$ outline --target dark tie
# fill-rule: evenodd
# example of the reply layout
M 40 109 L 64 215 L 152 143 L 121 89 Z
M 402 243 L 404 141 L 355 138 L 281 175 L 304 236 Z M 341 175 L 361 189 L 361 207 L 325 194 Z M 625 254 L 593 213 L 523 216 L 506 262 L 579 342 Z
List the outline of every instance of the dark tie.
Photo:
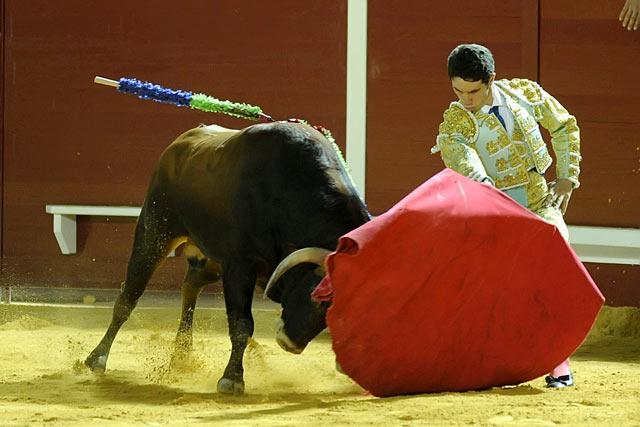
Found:
M 496 106 L 492 106 L 489 111 L 489 113 L 491 113 L 495 115 L 498 119 L 502 125 L 505 129 L 506 131 L 506 127 L 505 122 L 503 118 L 499 113 L 498 108 L 500 107 Z

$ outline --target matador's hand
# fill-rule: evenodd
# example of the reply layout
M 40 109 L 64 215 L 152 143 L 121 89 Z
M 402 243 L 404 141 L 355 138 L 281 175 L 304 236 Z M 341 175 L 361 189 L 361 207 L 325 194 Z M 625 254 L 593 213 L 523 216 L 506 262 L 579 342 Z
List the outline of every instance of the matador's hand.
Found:
M 545 206 L 552 206 L 560 210 L 564 214 L 567 208 L 569 200 L 572 194 L 573 184 L 569 179 L 558 179 L 549 183 L 549 194 L 544 203 Z
M 619 20 L 622 21 L 622 26 L 628 30 L 637 30 L 640 26 L 640 0 L 626 0 L 625 4 L 622 9 L 619 16 Z

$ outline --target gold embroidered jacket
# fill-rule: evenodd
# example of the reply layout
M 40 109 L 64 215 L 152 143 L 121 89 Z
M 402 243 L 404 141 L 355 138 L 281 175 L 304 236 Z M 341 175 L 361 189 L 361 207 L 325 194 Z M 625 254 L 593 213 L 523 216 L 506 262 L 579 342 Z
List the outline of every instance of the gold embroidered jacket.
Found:
M 535 82 L 524 79 L 506 79 L 493 82 L 506 99 L 509 110 L 513 113 L 514 129 L 511 137 L 494 115 L 479 111 L 472 112 L 466 109 L 458 102 L 453 102 L 443 115 L 444 120 L 440 125 L 436 145 L 431 149 L 432 153 L 440 151 L 442 159 L 447 167 L 467 176 L 473 171 L 477 171 L 484 177 L 489 177 L 498 189 L 504 190 L 521 186 L 529 183 L 528 171 L 534 168 L 540 173 L 544 173 L 551 164 L 552 160 L 539 129 L 538 122 L 550 132 L 552 145 L 557 160 L 556 171 L 557 178 L 569 179 L 576 189 L 579 185 L 580 135 L 576 120 L 558 101 L 546 92 Z

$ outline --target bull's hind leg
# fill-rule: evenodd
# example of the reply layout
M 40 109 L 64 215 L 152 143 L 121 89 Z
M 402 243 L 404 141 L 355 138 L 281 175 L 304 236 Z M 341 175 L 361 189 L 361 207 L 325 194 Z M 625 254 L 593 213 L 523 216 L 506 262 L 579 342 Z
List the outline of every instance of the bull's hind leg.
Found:
M 204 282 L 198 283 L 188 282 L 185 280 L 182 284 L 181 288 L 182 300 L 182 311 L 180 324 L 176 335 L 175 344 L 175 353 L 183 353 L 187 352 L 191 349 L 193 340 L 192 333 L 193 318 L 197 299 L 206 283 Z
M 185 255 L 188 261 L 189 266 L 182 285 L 182 311 L 181 320 L 176 337 L 175 344 L 176 353 L 186 352 L 191 349 L 193 339 L 192 332 L 193 318 L 197 299 L 204 286 L 219 281 L 221 274 L 221 269 L 219 265 L 209 259 L 189 240 L 185 248 Z
M 94 372 L 105 372 L 107 361 L 112 344 L 120 328 L 129 317 L 139 298 L 143 293 L 148 282 L 155 270 L 172 250 L 184 240 L 177 238 L 169 228 L 170 222 L 166 215 L 161 215 L 158 209 L 149 209 L 146 202 L 137 223 L 133 247 L 127 270 L 126 277 L 119 295 L 115 303 L 111 322 L 104 336 L 98 345 L 85 360 L 85 364 Z
M 244 394 L 243 365 L 243 357 L 249 338 L 253 335 L 254 325 L 251 309 L 253 294 L 256 278 L 256 269 L 255 264 L 248 262 L 235 262 L 223 265 L 223 285 L 232 349 L 229 361 L 222 377 L 218 382 L 217 389 L 219 393 L 239 395 Z

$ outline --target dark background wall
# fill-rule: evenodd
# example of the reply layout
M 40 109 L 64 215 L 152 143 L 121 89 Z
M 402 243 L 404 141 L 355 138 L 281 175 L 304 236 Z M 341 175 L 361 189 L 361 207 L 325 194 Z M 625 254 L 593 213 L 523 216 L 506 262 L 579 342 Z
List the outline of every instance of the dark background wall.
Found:
M 52 217 L 44 212 L 44 204 L 78 204 L 141 205 L 152 168 L 163 149 L 180 133 L 203 122 L 230 127 L 247 126 L 246 121 L 140 100 L 91 83 L 94 76 L 140 78 L 172 88 L 199 91 L 219 98 L 256 104 L 278 119 L 297 117 L 329 127 L 344 150 L 345 123 L 347 0 L 313 1 L 276 0 L 267 2 L 206 1 L 170 2 L 115 1 L 104 4 L 75 0 L 61 2 L 2 0 L 2 148 L 0 186 L 2 190 L 1 229 L 2 280 L 4 284 L 49 286 L 114 287 L 123 279 L 133 234 L 134 219 L 78 217 L 78 254 L 62 256 L 52 233 Z M 526 77 L 536 80 L 578 117 L 583 139 L 582 187 L 574 194 L 566 219 L 569 224 L 640 228 L 640 111 L 638 70 L 640 65 L 640 33 L 623 30 L 616 19 L 623 1 L 579 0 L 511 0 L 502 2 L 397 0 L 368 0 L 367 201 L 373 213 L 379 215 L 443 167 L 440 158 L 429 154 L 444 110 L 454 98 L 445 71 L 446 56 L 458 43 L 475 42 L 490 46 L 496 58 L 498 77 Z M 640 305 L 640 270 L 639 266 L 586 264 L 611 305 Z M 155 276 L 150 286 L 157 289 L 176 288 L 184 271 L 184 260 L 170 259 Z

